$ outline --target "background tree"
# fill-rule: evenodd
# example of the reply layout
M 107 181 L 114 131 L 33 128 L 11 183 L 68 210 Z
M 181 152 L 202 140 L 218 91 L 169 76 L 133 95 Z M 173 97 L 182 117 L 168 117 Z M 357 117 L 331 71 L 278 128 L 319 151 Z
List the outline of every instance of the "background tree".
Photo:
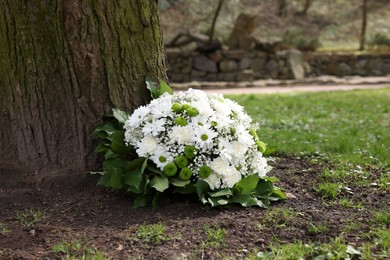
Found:
M 313 1 L 311 0 L 304 0 L 303 8 L 302 9 L 301 13 L 302 15 L 306 15 L 308 11 L 311 6 Z
M 14 1 L 0 0 L 0 151 L 0 168 L 28 167 L 28 169 L 38 169 L 44 167 L 81 169 L 93 166 L 95 162 L 94 147 L 90 134 L 103 115 L 109 112 L 113 106 L 130 111 L 148 100 L 150 95 L 145 87 L 144 81 L 146 74 L 167 81 L 163 41 L 156 0 L 86 1 L 82 0 Z
M 278 0 L 278 13 L 277 13 L 279 17 L 283 17 L 287 16 L 287 0 Z
M 362 11 L 362 23 L 360 39 L 360 45 L 359 50 L 364 50 L 365 48 L 366 29 L 367 27 L 367 1 L 369 0 L 363 0 Z

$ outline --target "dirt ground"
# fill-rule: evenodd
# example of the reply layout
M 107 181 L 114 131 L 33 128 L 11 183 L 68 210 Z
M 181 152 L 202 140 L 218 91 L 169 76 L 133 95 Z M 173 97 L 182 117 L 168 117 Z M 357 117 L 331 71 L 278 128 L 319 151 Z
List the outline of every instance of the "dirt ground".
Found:
M 353 186 L 354 194 L 348 195 L 353 201 L 363 201 L 363 209 L 355 209 L 336 206 L 325 206 L 322 200 L 313 189 L 318 180 L 318 176 L 324 166 L 310 164 L 307 160 L 299 158 L 278 158 L 270 175 L 276 176 L 281 180 L 277 185 L 295 197 L 272 205 L 271 209 L 245 208 L 238 206 L 211 209 L 203 206 L 196 199 L 182 196 L 166 196 L 161 199 L 158 207 L 155 211 L 150 207 L 133 210 L 131 196 L 117 192 L 113 192 L 96 186 L 97 177 L 79 173 L 71 173 L 40 179 L 38 174 L 20 174 L 0 168 L 0 225 L 0 259 L 61 259 L 66 254 L 52 251 L 57 243 L 81 241 L 90 248 L 104 252 L 105 256 L 115 259 L 130 259 L 134 258 L 155 259 L 187 259 L 243 258 L 255 250 L 266 250 L 270 242 L 291 243 L 297 240 L 324 242 L 343 234 L 349 244 L 358 246 L 368 239 L 360 235 L 369 231 L 371 211 L 380 209 L 385 201 L 390 201 L 390 195 L 379 191 L 367 194 L 364 190 Z M 146 242 L 135 237 L 138 226 L 153 223 L 162 223 L 166 228 L 163 241 Z M 207 236 L 204 227 L 221 227 L 225 233 L 223 243 L 216 245 L 205 243 Z M 20 212 L 25 212 L 28 219 L 28 212 L 39 211 L 43 214 L 33 225 L 20 217 Z M 323 223 L 329 228 L 326 232 L 315 234 L 308 231 L 308 223 Z M 269 212 L 281 207 L 289 209 L 296 217 L 282 216 L 270 216 Z M 347 224 L 361 222 L 360 229 L 344 232 Z M 75 251 L 75 255 L 81 257 L 84 252 Z

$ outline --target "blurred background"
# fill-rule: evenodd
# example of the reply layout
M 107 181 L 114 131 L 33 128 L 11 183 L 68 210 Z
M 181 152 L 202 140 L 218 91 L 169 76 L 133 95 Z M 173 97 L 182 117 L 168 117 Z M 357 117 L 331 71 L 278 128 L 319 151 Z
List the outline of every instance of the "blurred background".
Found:
M 168 75 L 172 82 L 206 81 L 211 82 L 249 82 L 262 79 L 301 80 L 328 76 L 342 78 L 353 76 L 362 77 L 387 77 L 390 72 L 390 0 L 384 0 L 251 0 L 160 0 L 159 5 L 168 63 Z
M 313 45 L 309 47 L 320 51 L 339 50 L 355 50 L 359 49 L 362 26 L 364 0 L 224 0 L 215 27 L 215 37 L 226 43 L 233 29 L 237 17 L 243 12 L 255 15 L 253 36 L 264 41 L 278 41 L 282 40 L 292 45 Z M 211 29 L 213 17 L 218 6 L 218 0 L 159 0 L 160 13 L 166 42 L 170 41 L 179 31 L 186 30 L 196 33 L 208 35 Z M 367 19 L 366 30 L 366 48 L 379 48 L 386 45 L 390 47 L 390 0 L 368 0 L 366 4 Z

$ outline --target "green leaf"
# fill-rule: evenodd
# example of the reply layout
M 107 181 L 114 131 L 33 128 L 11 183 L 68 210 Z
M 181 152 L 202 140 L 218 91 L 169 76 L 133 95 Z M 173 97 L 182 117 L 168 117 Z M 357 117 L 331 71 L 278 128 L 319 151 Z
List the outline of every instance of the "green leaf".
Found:
M 145 189 L 146 191 L 146 186 L 147 186 L 149 182 L 147 178 L 144 176 L 142 176 L 142 178 L 139 184 L 138 188 L 137 188 L 133 186 L 129 186 L 127 190 L 129 192 L 137 194 L 146 194 Z
M 198 190 L 196 190 L 196 186 L 192 184 L 190 185 L 189 185 L 185 187 L 175 187 L 174 191 L 181 194 L 189 194 L 194 193 Z
M 119 168 L 114 168 L 114 173 L 113 173 L 109 182 L 110 187 L 112 187 L 112 189 L 117 190 L 123 188 L 123 184 L 122 177 L 124 172 L 123 169 Z
M 142 179 L 142 173 L 140 169 L 136 169 L 135 171 L 129 172 L 124 176 L 124 180 L 125 184 L 126 184 L 133 187 L 137 190 L 139 189 Z
M 214 197 L 216 198 L 208 198 L 208 202 L 210 203 L 212 207 L 217 206 L 225 205 L 229 203 L 229 201 L 227 199 L 219 197 Z
M 213 192 L 208 192 L 208 193 L 211 197 L 215 197 L 228 196 L 228 197 L 233 195 L 233 194 L 230 188 L 227 188 Z
M 139 208 L 144 207 L 148 205 L 152 199 L 152 195 L 148 194 L 149 195 L 137 195 L 134 200 L 133 204 L 133 208 Z
M 260 207 L 267 208 L 267 204 L 266 206 L 262 201 L 257 199 L 257 198 L 252 196 L 248 194 L 239 194 L 241 195 L 237 195 L 230 199 L 230 202 L 233 203 L 238 203 L 245 207 L 255 206 L 256 205 Z
M 167 93 L 172 95 L 173 93 L 173 91 L 169 85 L 165 82 L 161 80 L 160 81 L 160 95 L 164 94 L 162 93 Z
M 110 186 L 108 184 L 111 178 L 111 173 L 107 172 L 105 172 L 100 178 L 97 184 L 101 186 L 108 187 Z
M 283 193 L 281 189 L 277 188 L 274 188 L 274 189 L 271 195 L 270 199 L 273 198 L 278 199 L 276 200 L 283 199 L 287 199 L 287 196 Z M 274 199 L 273 201 L 275 201 Z
M 112 139 L 111 147 L 112 151 L 118 154 L 128 155 L 131 154 L 131 149 L 125 144 L 124 139 L 124 131 L 115 131 L 110 135 L 111 141 Z
M 157 205 L 158 195 L 161 193 L 157 192 L 153 197 L 152 202 L 152 206 L 153 210 L 157 208 Z
M 141 169 L 142 175 L 144 173 L 145 169 L 147 166 L 148 158 L 144 158 L 144 161 L 142 165 Z
M 150 186 L 156 189 L 157 191 L 162 192 L 168 188 L 169 187 L 169 183 L 168 178 L 164 175 L 155 175 L 150 182 Z
M 105 153 L 105 158 L 106 160 L 110 159 L 114 159 L 118 158 L 118 154 L 115 153 L 111 150 L 107 150 L 106 155 Z
M 274 182 L 278 182 L 279 181 L 277 177 L 272 176 L 268 176 L 263 179 L 269 181 L 273 183 Z
M 264 156 L 270 156 L 276 154 L 278 151 L 277 146 L 267 146 L 267 148 L 263 153 Z
M 103 164 L 103 169 L 106 171 L 113 171 L 113 169 L 118 168 L 125 169 L 126 162 L 127 161 L 119 158 L 115 158 L 117 159 L 113 159 L 105 160 Z
M 150 172 L 155 173 L 160 175 L 163 174 L 163 173 L 164 172 L 159 169 L 153 166 L 149 165 L 146 166 L 146 167 Z
M 103 143 L 99 143 L 95 150 L 95 152 L 102 153 L 106 153 L 109 148 L 104 144 Z
M 114 108 L 113 110 L 112 108 L 113 114 L 113 115 L 118 121 L 119 122 L 123 124 L 125 123 L 129 116 L 126 112 Z
M 251 175 L 250 175 L 242 179 L 237 183 L 236 183 L 234 187 L 235 191 L 236 191 L 241 194 L 250 194 L 255 189 L 257 185 L 259 180 L 259 176 L 255 174 Z
M 170 178 L 169 181 L 171 184 L 177 187 L 184 187 L 192 181 L 188 180 L 183 180 L 179 178 Z
M 258 182 L 256 189 L 255 190 L 255 194 L 258 195 L 263 195 L 267 194 L 267 195 L 271 194 L 273 190 L 273 186 L 272 182 L 262 179 Z
M 157 88 L 156 84 L 155 83 L 150 77 L 148 74 L 145 79 L 146 86 L 149 90 L 151 93 L 151 97 L 155 99 L 159 97 L 160 96 L 160 92 Z
M 198 180 L 196 184 L 196 190 L 199 197 L 201 198 L 203 194 L 207 192 L 210 188 L 210 187 L 207 182 L 206 182 L 202 180 Z
M 137 169 L 141 169 L 141 167 L 145 159 L 146 158 L 138 158 L 136 159 L 135 159 L 131 161 L 127 162 L 126 166 L 126 170 L 127 172 L 131 172 Z

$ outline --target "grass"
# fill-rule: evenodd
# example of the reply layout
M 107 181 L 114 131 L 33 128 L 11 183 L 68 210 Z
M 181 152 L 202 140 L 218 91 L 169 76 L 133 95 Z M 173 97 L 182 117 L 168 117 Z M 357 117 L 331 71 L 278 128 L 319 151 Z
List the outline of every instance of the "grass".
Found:
M 162 223 L 156 223 L 158 224 L 140 225 L 138 228 L 136 232 L 136 238 L 142 241 L 149 243 L 158 243 L 162 242 L 166 239 L 164 234 L 166 227 L 161 224 Z
M 318 234 L 326 232 L 329 230 L 326 226 L 326 225 L 320 223 L 316 225 L 311 222 L 309 222 L 307 228 L 308 232 L 311 234 Z
M 232 98 L 239 102 L 260 126 L 259 136 L 268 146 L 276 147 L 276 153 L 300 156 L 318 154 L 330 159 L 334 163 L 345 165 L 349 163 L 353 165 L 372 165 L 389 168 L 390 160 L 390 101 L 390 89 L 382 89 L 380 90 L 370 90 L 346 92 L 332 92 L 297 94 L 275 95 L 249 95 L 233 96 Z
M 341 192 L 341 186 L 337 183 L 333 183 L 325 182 L 320 184 L 314 188 L 317 193 L 324 199 L 335 199 Z
M 11 229 L 6 226 L 5 224 L 1 223 L 0 224 L 0 234 L 5 235 L 3 234 L 10 233 L 11 233 Z
M 226 234 L 225 230 L 218 226 L 209 226 L 205 225 L 203 229 L 204 233 L 205 233 L 206 237 L 201 243 L 201 247 L 204 248 L 217 248 L 221 247 L 224 243 L 224 241 Z
M 61 259 L 72 259 L 95 260 L 102 260 L 107 259 L 105 255 L 105 253 L 95 249 L 84 242 L 80 240 L 73 240 L 69 242 L 60 241 L 55 244 L 52 248 L 53 253 L 57 254 L 61 256 Z
M 16 216 L 16 218 L 23 226 L 28 227 L 34 227 L 37 223 L 41 221 L 43 217 L 43 213 L 39 210 L 34 211 L 34 210 L 31 209 L 27 211 L 17 211 Z

